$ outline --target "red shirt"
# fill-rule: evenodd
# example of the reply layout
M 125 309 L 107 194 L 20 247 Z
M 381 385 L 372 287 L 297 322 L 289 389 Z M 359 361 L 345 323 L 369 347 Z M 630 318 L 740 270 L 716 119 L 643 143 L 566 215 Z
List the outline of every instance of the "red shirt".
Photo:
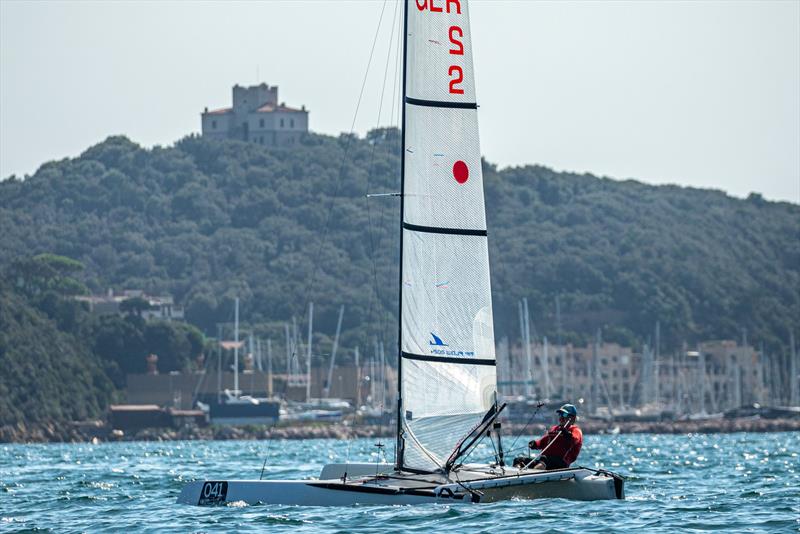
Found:
M 544 436 L 539 439 L 534 441 L 535 448 L 541 450 L 548 446 L 552 441 L 553 443 L 544 453 L 545 456 L 552 456 L 561 457 L 568 466 L 576 460 L 582 446 L 582 432 L 576 425 L 571 425 L 566 431 L 566 433 L 560 431 L 559 425 L 554 425 Z

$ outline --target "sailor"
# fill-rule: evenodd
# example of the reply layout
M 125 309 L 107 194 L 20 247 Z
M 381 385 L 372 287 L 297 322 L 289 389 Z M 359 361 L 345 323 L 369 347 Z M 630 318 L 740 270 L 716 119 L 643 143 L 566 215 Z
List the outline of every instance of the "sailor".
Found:
M 538 439 L 529 442 L 529 448 L 541 450 L 541 454 L 535 459 L 522 457 L 514 459 L 514 466 L 523 467 L 539 470 L 566 468 L 576 460 L 582 446 L 582 430 L 575 424 L 577 417 L 577 408 L 571 404 L 565 404 L 556 411 L 559 417 L 559 424 L 551 427 L 545 435 Z

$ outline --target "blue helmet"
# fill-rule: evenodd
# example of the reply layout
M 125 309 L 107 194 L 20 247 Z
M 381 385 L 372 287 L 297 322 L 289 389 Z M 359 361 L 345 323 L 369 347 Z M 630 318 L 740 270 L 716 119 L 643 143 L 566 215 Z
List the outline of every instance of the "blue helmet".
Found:
M 577 410 L 575 406 L 571 404 L 565 404 L 559 408 L 556 412 L 561 416 L 566 417 L 577 417 Z

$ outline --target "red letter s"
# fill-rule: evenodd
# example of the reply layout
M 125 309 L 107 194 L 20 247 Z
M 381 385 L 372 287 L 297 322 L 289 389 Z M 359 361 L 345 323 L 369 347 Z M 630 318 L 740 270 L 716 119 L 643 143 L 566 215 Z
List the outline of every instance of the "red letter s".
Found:
M 456 47 L 449 50 L 449 53 L 455 55 L 464 55 L 464 48 L 463 44 L 459 39 L 463 39 L 463 30 L 458 26 L 451 26 L 449 30 L 449 39 L 452 44 L 456 45 Z M 454 37 L 457 33 L 458 38 Z

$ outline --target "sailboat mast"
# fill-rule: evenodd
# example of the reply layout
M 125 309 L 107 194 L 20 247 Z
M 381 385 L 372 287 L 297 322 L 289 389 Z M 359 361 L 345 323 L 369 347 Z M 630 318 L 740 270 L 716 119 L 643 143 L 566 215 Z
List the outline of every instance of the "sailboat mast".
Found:
M 238 373 L 238 360 L 239 338 L 239 300 L 237 296 L 235 300 L 235 313 L 234 336 L 235 345 L 234 346 L 234 395 L 238 397 L 239 396 Z
M 308 341 L 306 367 L 306 403 L 311 399 L 311 370 L 312 348 L 313 322 L 313 302 L 309 302 Z
M 408 20 L 408 0 L 405 0 L 403 14 L 403 55 L 401 105 L 402 112 L 401 119 L 401 135 L 400 158 L 401 169 L 400 184 L 400 215 L 399 230 L 400 234 L 399 247 L 399 261 L 398 308 L 397 383 L 398 391 L 397 395 L 396 432 L 395 466 L 399 471 L 403 466 L 402 406 L 402 322 L 403 254 L 404 190 L 405 180 L 405 147 L 406 125 L 406 99 Z
M 272 349 L 271 340 L 269 337 L 267 340 L 267 379 L 268 397 L 271 398 L 273 397 L 273 378 L 272 355 Z M 260 352 L 260 341 L 259 344 L 259 354 Z
M 324 389 L 324 397 L 329 399 L 332 386 L 333 373 L 335 365 L 335 362 L 342 322 L 344 311 L 344 305 L 341 305 L 339 314 L 333 346 L 329 366 L 327 377 Z

